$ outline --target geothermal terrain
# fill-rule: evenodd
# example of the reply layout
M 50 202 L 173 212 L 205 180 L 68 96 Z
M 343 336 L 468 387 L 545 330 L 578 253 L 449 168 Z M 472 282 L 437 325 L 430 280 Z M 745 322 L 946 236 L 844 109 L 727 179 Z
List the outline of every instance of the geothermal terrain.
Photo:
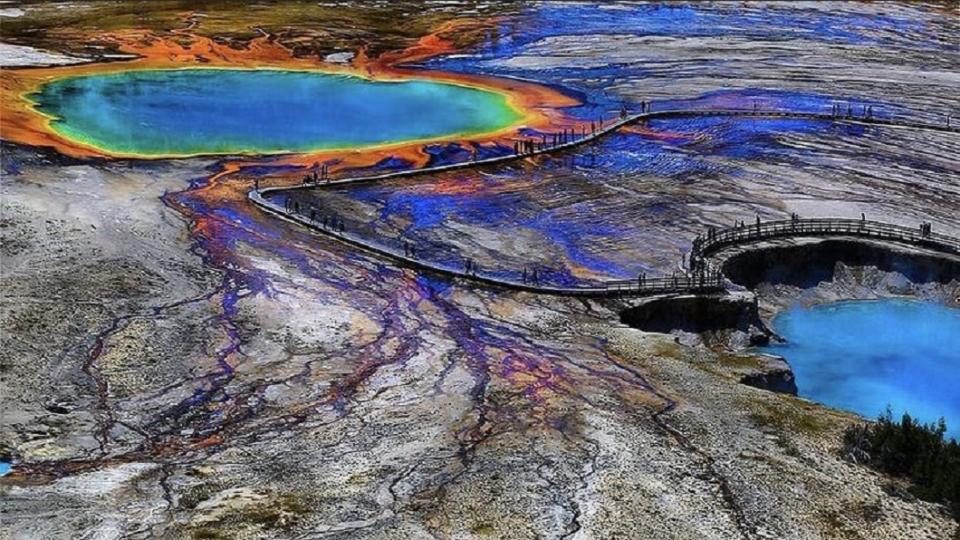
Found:
M 942 506 L 912 498 L 902 483 L 842 457 L 842 432 L 861 418 L 796 397 L 740 383 L 742 377 L 790 368 L 746 350 L 743 332 L 648 332 L 620 322 L 637 300 L 583 300 L 500 290 L 415 271 L 261 212 L 244 198 L 255 182 L 295 182 L 303 172 L 246 155 L 141 160 L 67 155 L 47 145 L 14 140 L 3 133 L 0 352 L 2 411 L 0 459 L 14 468 L 0 479 L 0 538 L 351 538 L 957 539 L 958 525 Z M 132 55 L 108 38 L 129 30 L 177 40 L 208 39 L 239 51 L 264 34 L 299 59 L 343 65 L 405 49 L 453 19 L 484 22 L 483 30 L 459 34 L 447 50 L 411 61 L 414 68 L 538 81 L 580 102 L 567 113 L 585 119 L 639 110 L 640 102 L 689 108 L 777 108 L 828 112 L 835 102 L 872 107 L 880 115 L 937 123 L 960 110 L 960 20 L 955 3 L 602 4 L 537 2 L 506 5 L 406 2 L 371 5 L 286 3 L 249 6 L 163 2 L 1 3 L 4 85 L 13 84 L 19 68 L 78 62 L 120 62 Z M 816 121 L 685 118 L 636 125 L 580 149 L 496 166 L 303 193 L 314 205 L 335 210 L 372 244 L 390 245 L 402 236 L 423 246 L 423 256 L 444 264 L 470 256 L 484 268 L 541 265 L 556 284 L 670 274 L 706 226 L 801 215 L 875 219 L 910 226 L 929 220 L 941 232 L 960 236 L 960 139 L 956 134 Z M 837 265 L 835 278 L 808 288 L 758 284 L 760 320 L 793 302 L 906 295 L 957 305 L 960 283 L 917 284 L 891 270 Z M 424 153 L 454 160 L 464 144 L 429 145 Z

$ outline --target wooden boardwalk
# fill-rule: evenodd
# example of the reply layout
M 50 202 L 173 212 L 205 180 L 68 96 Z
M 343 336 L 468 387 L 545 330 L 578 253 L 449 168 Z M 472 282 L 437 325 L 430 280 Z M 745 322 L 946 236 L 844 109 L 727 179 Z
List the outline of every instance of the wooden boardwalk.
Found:
M 683 117 L 720 117 L 791 118 L 888 126 L 956 133 L 960 132 L 957 127 L 898 120 L 803 112 L 750 110 L 665 110 L 635 114 L 601 126 L 590 133 L 583 132 L 557 144 L 542 144 L 542 139 L 528 151 L 444 165 L 365 176 L 305 183 L 300 185 L 254 189 L 247 194 L 251 202 L 271 214 L 331 236 L 343 242 L 408 267 L 448 277 L 468 280 L 487 286 L 548 295 L 587 297 L 647 296 L 663 294 L 713 293 L 727 289 L 724 276 L 709 263 L 710 255 L 725 247 L 776 238 L 820 236 L 849 236 L 904 243 L 953 254 L 960 254 L 960 240 L 940 234 L 880 222 L 850 219 L 800 219 L 773 221 L 723 229 L 712 229 L 695 239 L 690 256 L 690 270 L 673 276 L 609 281 L 596 285 L 564 286 L 542 285 L 531 280 L 518 280 L 502 270 L 496 272 L 445 265 L 417 258 L 399 246 L 396 251 L 369 241 L 351 231 L 312 218 L 270 198 L 282 192 L 318 189 L 423 175 L 509 162 L 543 154 L 559 152 L 589 143 L 629 125 L 650 120 Z
M 909 244 L 949 254 L 960 255 L 960 239 L 931 231 L 926 232 L 920 227 L 913 228 L 864 219 L 821 218 L 769 221 L 728 228 L 708 230 L 706 234 L 695 239 L 691 253 L 691 259 L 707 260 L 711 254 L 730 246 L 746 244 L 771 239 L 790 237 L 850 236 Z
M 909 128 L 960 134 L 960 128 L 952 126 L 903 120 L 853 117 L 810 112 L 730 110 L 721 109 L 707 110 L 690 109 L 656 111 L 634 114 L 614 121 L 602 123 L 592 132 L 573 133 L 571 139 L 555 145 L 550 144 L 536 147 L 533 151 L 513 153 L 493 157 L 422 168 L 388 172 L 380 174 L 318 181 L 289 186 L 267 187 L 255 191 L 263 195 L 286 191 L 294 191 L 366 183 L 392 179 L 435 174 L 450 171 L 511 162 L 539 155 L 556 153 L 594 142 L 627 126 L 651 120 L 687 117 L 735 117 L 769 119 L 789 118 Z M 531 140 L 536 138 L 526 137 Z

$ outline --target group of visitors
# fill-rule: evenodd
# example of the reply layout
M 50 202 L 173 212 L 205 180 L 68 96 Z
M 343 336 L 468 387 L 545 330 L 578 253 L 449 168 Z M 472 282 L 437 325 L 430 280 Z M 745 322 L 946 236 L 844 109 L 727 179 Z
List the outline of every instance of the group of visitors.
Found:
M 321 181 L 330 182 L 329 167 L 326 163 L 321 165 L 315 163 L 312 172 L 306 175 L 302 179 L 302 183 L 305 185 L 313 183 L 313 184 L 317 184 Z
M 478 267 L 475 261 L 471 258 L 466 258 L 464 263 L 465 269 L 464 267 L 466 275 L 476 276 L 476 274 Z
M 530 154 L 550 148 L 555 147 L 577 140 L 577 134 L 574 128 L 568 129 L 564 128 L 561 132 L 552 133 L 548 141 L 548 134 L 541 134 L 539 141 L 532 139 L 526 139 L 513 142 L 513 150 L 515 155 Z M 591 121 L 591 133 L 595 135 L 597 127 L 595 123 Z M 586 127 L 581 127 L 580 138 L 586 137 Z
M 522 282 L 526 284 L 531 283 L 539 286 L 540 280 L 540 275 L 538 269 L 534 268 L 532 271 L 528 272 L 527 267 L 523 267 L 522 272 Z
M 320 224 L 324 230 L 331 230 L 335 232 L 344 232 L 345 228 L 344 221 L 336 215 L 327 215 L 319 216 L 319 212 L 316 208 L 311 206 L 308 214 L 306 214 L 312 222 Z M 301 214 L 301 207 L 300 202 L 294 199 L 287 198 L 285 201 L 285 210 L 290 213 Z
M 835 103 L 832 106 L 832 116 L 837 117 L 853 118 L 854 116 L 853 106 L 851 104 L 847 104 L 845 115 L 841 104 Z M 873 112 L 872 105 L 864 105 L 862 109 L 862 119 L 873 119 Z

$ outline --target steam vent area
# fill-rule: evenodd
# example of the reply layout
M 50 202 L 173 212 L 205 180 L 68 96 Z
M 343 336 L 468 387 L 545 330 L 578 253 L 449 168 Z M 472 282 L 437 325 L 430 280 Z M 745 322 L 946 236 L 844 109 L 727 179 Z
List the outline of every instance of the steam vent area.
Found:
M 274 1 L 262 3 L 102 0 L 34 2 L 0 1 L 0 536 L 16 540 L 616 540 L 960 540 L 960 17 L 958 2 L 682 2 Z

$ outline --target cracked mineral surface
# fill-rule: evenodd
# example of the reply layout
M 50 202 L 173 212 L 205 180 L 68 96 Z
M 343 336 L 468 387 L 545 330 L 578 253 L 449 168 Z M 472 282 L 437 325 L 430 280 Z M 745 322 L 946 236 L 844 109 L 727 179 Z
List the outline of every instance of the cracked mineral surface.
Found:
M 35 132 L 19 111 L 0 120 L 3 130 L 0 304 L 1 459 L 14 467 L 0 479 L 0 537 L 20 539 L 124 538 L 442 539 L 952 539 L 960 532 L 944 507 L 907 496 L 901 482 L 840 458 L 841 432 L 860 417 L 738 382 L 764 360 L 725 339 L 639 331 L 619 321 L 628 301 L 566 298 L 495 289 L 409 269 L 260 211 L 245 199 L 256 183 L 294 183 L 313 169 L 314 158 L 225 156 L 146 160 L 93 156 Z M 535 82 L 572 100 L 552 122 L 586 122 L 649 102 L 662 107 L 809 110 L 869 106 L 885 117 L 940 123 L 960 109 L 960 20 L 956 4 L 811 2 L 661 4 L 553 2 L 226 3 L 227 2 L 6 2 L 1 10 L 3 112 L 21 97 L 11 92 L 40 69 L 84 69 L 145 56 L 184 66 L 265 60 L 357 70 L 412 69 Z M 336 214 L 376 246 L 404 239 L 423 247 L 420 256 L 443 263 L 472 257 L 482 268 L 541 266 L 548 282 L 581 283 L 673 273 L 695 236 L 711 225 L 802 216 L 868 217 L 909 226 L 931 220 L 940 232 L 960 236 L 960 136 L 950 133 L 806 120 L 692 118 L 663 119 L 627 128 L 586 147 L 509 164 L 306 192 L 301 200 Z M 896 272 L 838 264 L 831 278 L 810 288 L 758 283 L 762 319 L 793 303 L 899 295 L 957 305 L 960 283 L 915 284 Z M 363 155 L 325 156 L 339 177 L 468 159 L 482 146 L 456 139 Z

